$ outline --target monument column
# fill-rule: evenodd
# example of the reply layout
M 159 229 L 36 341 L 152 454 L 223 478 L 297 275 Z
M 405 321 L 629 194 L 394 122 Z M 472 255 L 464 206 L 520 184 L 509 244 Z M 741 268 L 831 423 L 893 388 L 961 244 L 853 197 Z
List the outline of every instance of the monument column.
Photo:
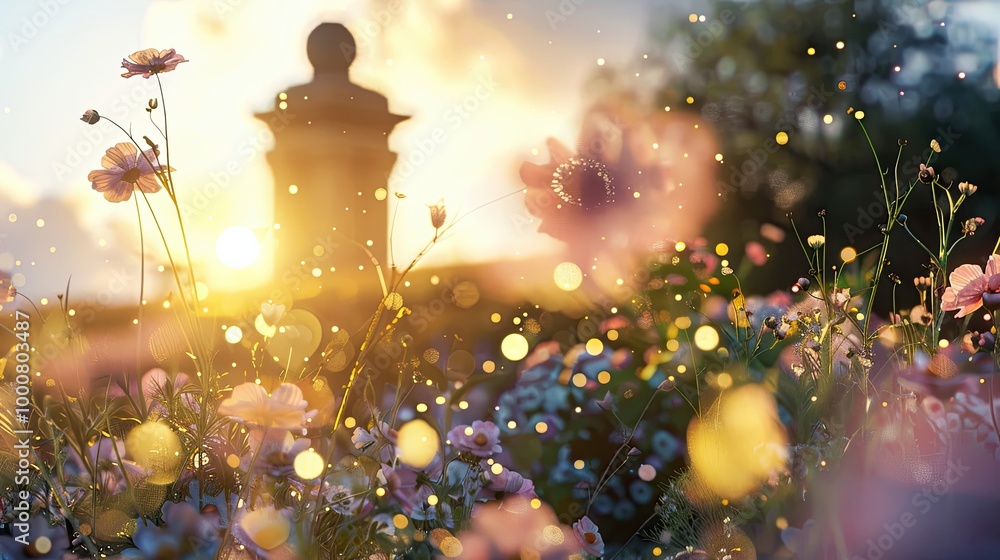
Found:
M 274 111 L 256 115 L 269 124 L 275 137 L 275 148 L 267 156 L 275 178 L 274 210 L 277 227 L 276 282 L 297 299 L 313 297 L 322 289 L 327 296 L 351 297 L 379 290 L 376 273 L 362 245 L 384 265 L 388 262 L 388 201 L 387 180 L 397 156 L 388 149 L 387 137 L 396 125 L 407 118 L 389 112 L 387 98 L 350 82 L 348 71 L 357 47 L 351 33 L 341 24 L 323 23 L 308 37 L 307 54 L 316 72 L 311 82 L 289 88 L 278 94 Z

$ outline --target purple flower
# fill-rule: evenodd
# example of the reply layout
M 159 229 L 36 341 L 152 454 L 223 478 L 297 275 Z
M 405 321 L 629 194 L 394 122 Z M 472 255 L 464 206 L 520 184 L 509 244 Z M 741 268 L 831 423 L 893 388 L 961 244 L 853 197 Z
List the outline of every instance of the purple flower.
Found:
M 121 76 L 127 78 L 137 75 L 141 75 L 147 79 L 152 75 L 172 71 L 181 63 L 188 61 L 181 55 L 177 54 L 173 48 L 161 51 L 151 48 L 135 52 L 122 61 L 122 67 L 128 71 Z
M 534 486 L 532 481 L 523 477 L 523 476 L 503 466 L 500 474 L 494 474 L 490 466 L 483 462 L 482 465 L 487 484 L 485 490 L 496 492 L 502 492 L 506 494 L 515 494 L 530 497 L 536 497 Z
M 389 491 L 389 495 L 398 503 L 403 511 L 408 514 L 412 512 L 415 506 L 418 502 L 417 496 L 419 488 L 418 483 L 418 473 L 412 470 L 403 468 L 399 468 L 393 469 L 390 465 L 383 464 L 381 468 L 381 475 L 385 480 Z
M 200 513 L 194 506 L 186 502 L 173 503 L 168 501 L 162 507 L 163 518 L 165 526 L 157 526 L 150 524 L 140 524 L 132 537 L 135 548 L 124 550 L 125 557 L 157 558 L 197 556 L 214 554 L 219 544 L 221 522 L 218 513 L 211 513 L 205 510 Z
M 88 178 L 92 183 L 93 190 L 104 193 L 106 200 L 113 202 L 122 202 L 130 199 L 133 191 L 137 188 L 146 193 L 156 193 L 161 187 L 155 174 L 164 169 L 157 163 L 156 154 L 152 149 L 144 151 L 140 156 L 136 147 L 129 143 L 119 143 L 107 150 L 102 162 L 103 170 L 94 170 L 89 173 Z
M 11 536 L 4 535 L 0 537 L 0 558 L 14 560 L 59 560 L 69 553 L 70 544 L 64 525 L 51 525 L 43 515 L 33 514 L 28 521 L 29 529 L 23 533 L 27 541 L 26 545 Z
M 493 422 L 485 421 L 474 421 L 471 426 L 467 425 L 457 425 L 448 432 L 448 438 L 453 446 L 461 452 L 469 453 L 481 458 L 486 458 L 502 451 L 499 441 L 501 431 Z
M 604 543 L 597 526 L 586 516 L 579 521 L 573 524 L 573 531 L 583 550 L 587 554 L 599 557 L 603 555 L 604 551 Z

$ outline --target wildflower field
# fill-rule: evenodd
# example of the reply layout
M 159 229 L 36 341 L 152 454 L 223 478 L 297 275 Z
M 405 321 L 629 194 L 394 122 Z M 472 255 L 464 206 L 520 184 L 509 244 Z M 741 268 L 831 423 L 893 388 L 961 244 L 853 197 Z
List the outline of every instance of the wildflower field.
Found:
M 7 212 L 13 233 L 0 239 L 0 559 L 575 559 L 773 560 L 991 558 L 1000 550 L 1000 430 L 994 384 L 1000 365 L 1000 242 L 995 225 L 997 176 L 963 172 L 955 157 L 980 137 L 936 133 L 901 139 L 884 132 L 878 104 L 825 96 L 809 127 L 803 113 L 741 150 L 729 150 L 725 115 L 712 119 L 716 89 L 679 85 L 651 101 L 620 86 L 592 95 L 573 130 L 577 143 L 531 137 L 533 148 L 489 173 L 511 175 L 517 187 L 467 205 L 416 194 L 397 174 L 417 158 L 339 154 L 362 137 L 349 127 L 377 113 L 390 124 L 372 125 L 379 147 L 403 118 L 345 85 L 355 51 L 374 47 L 376 36 L 324 23 L 308 39 L 314 81 L 279 93 L 269 114 L 270 144 L 250 154 L 274 167 L 276 217 L 260 228 L 232 225 L 215 210 L 202 210 L 185 172 L 185 159 L 206 148 L 185 146 L 213 124 L 183 118 L 192 103 L 171 96 L 201 62 L 172 48 L 139 50 L 121 59 L 121 80 L 151 93 L 137 106 L 89 104 L 100 93 L 73 88 L 81 120 L 64 125 L 98 132 L 100 147 L 83 160 L 94 170 L 74 170 L 75 196 L 98 199 L 116 221 L 55 293 L 37 289 L 30 279 L 45 220 L 24 209 Z M 823 172 L 850 177 L 826 209 L 776 201 L 769 219 L 751 219 L 749 176 L 760 173 L 787 199 L 816 177 L 788 180 L 778 158 L 806 160 L 825 150 L 814 135 L 826 125 L 855 142 L 853 155 L 831 157 Z M 687 61 L 725 71 L 712 49 L 731 51 L 762 9 L 780 29 L 781 1 L 747 9 L 734 2 L 680 19 L 701 51 Z M 489 220 L 497 214 L 560 250 L 537 259 L 512 248 L 510 258 L 442 264 L 434 258 L 476 237 L 505 237 Z M 491 81 L 480 80 L 444 119 L 473 123 L 471 103 L 497 103 Z M 330 187 L 317 178 L 337 166 L 378 170 Z M 845 43 L 804 37 L 795 52 L 838 55 Z M 413 142 L 430 162 L 447 138 L 442 128 Z M 553 3 L 547 21 L 554 29 L 586 3 Z M 255 209 L 258 202 L 225 185 L 224 205 Z M 370 105 L 338 113 L 335 87 Z M 84 277 L 113 273 L 104 291 L 75 287 Z M 115 67 L 112 57 L 73 61 L 105 75 Z M 346 141 L 317 133 L 337 113 Z M 441 181 L 463 181 L 463 162 L 450 160 Z M 227 291 L 220 269 L 257 284 Z M 269 250 L 275 270 L 262 277 L 252 266 Z M 306 198 L 337 187 L 350 198 Z M 130 265 L 109 259 L 108 238 Z M 39 247 L 61 258 L 60 240 Z M 333 38 L 354 50 L 329 54 Z M 212 245 L 222 265 L 200 257 Z M 840 5 L 850 21 L 866 11 Z M 201 233 L 226 221 L 216 239 Z M 216 102 L 206 87 L 198 102 Z

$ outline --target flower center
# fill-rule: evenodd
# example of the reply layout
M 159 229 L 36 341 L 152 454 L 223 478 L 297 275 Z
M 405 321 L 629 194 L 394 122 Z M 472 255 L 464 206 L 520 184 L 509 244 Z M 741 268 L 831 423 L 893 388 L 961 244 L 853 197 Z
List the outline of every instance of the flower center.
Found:
M 159 63 L 155 63 L 151 65 L 150 66 L 150 74 L 154 74 L 162 72 L 165 68 L 165 64 Z
M 561 164 L 553 174 L 551 184 L 553 191 L 565 202 L 583 207 L 586 210 L 592 210 L 606 204 L 612 204 L 615 200 L 615 188 L 613 180 L 607 167 L 596 160 L 571 158 L 568 162 Z
M 141 173 L 138 167 L 130 169 L 123 174 L 121 180 L 128 183 L 136 184 L 141 175 Z
M 585 534 L 584 532 L 584 538 L 588 544 L 593 544 L 596 542 L 597 538 L 595 534 L 590 532 L 586 532 Z
M 488 442 L 488 437 L 484 434 L 480 433 L 475 436 L 474 441 L 478 446 L 485 446 Z

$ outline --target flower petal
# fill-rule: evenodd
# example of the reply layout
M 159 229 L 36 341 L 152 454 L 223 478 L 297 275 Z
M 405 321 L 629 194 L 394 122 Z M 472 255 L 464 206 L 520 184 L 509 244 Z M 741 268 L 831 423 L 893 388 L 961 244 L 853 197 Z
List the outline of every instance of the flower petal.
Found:
M 984 276 L 988 278 L 992 276 L 1000 273 L 1000 254 L 994 254 L 989 257 L 987 265 Z
M 118 168 L 127 169 L 134 166 L 135 157 L 137 150 L 133 144 L 121 142 L 123 143 L 118 143 L 113 147 L 108 149 L 102 159 L 102 166 L 107 169 Z
M 970 282 L 978 277 L 982 277 L 984 273 L 981 267 L 977 265 L 966 264 L 959 267 L 951 273 L 949 279 L 951 286 L 959 290 L 965 287 Z
M 103 192 L 109 188 L 114 184 L 121 181 L 121 178 L 124 173 L 124 170 L 114 169 L 109 170 L 96 170 L 92 171 L 88 174 L 88 178 L 93 184 L 93 188 L 99 192 Z
M 146 193 L 154 193 L 160 190 L 161 186 L 158 180 L 152 175 L 141 175 L 137 182 L 137 187 Z

